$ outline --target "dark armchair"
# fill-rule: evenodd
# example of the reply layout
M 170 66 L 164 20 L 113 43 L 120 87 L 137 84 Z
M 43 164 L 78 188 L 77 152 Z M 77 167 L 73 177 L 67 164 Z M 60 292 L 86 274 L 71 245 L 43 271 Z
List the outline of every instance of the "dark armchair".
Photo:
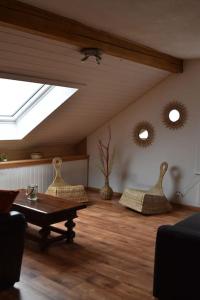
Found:
M 199 279 L 200 271 L 200 213 L 191 216 L 173 226 L 167 225 L 161 226 L 158 230 L 156 244 L 155 255 L 154 278 L 154 284 L 153 295 L 160 300 L 196 300 L 200 299 L 200 283 Z
M 22 258 L 24 247 L 24 237 L 26 224 L 24 216 L 20 213 L 12 211 L 10 213 L 4 213 L 0 214 L 0 290 L 8 288 L 14 286 L 15 282 L 19 281 L 21 268 Z

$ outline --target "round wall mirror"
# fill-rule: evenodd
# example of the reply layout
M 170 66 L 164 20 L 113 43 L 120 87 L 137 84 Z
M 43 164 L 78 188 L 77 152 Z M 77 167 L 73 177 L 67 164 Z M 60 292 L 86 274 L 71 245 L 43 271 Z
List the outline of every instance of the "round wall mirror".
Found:
M 139 122 L 134 129 L 133 136 L 135 143 L 140 146 L 143 147 L 150 146 L 148 145 L 152 144 L 154 137 L 154 129 L 152 125 L 148 122 Z
M 139 138 L 143 140 L 144 140 L 148 139 L 149 133 L 146 129 L 141 129 L 139 133 Z
M 177 129 L 183 126 L 185 123 L 187 119 L 187 111 L 185 107 L 182 103 L 176 102 L 171 102 L 164 108 L 162 116 L 165 126 L 171 129 Z
M 169 114 L 169 118 L 171 122 L 177 122 L 180 118 L 180 114 L 178 110 L 176 109 L 174 109 L 170 111 Z

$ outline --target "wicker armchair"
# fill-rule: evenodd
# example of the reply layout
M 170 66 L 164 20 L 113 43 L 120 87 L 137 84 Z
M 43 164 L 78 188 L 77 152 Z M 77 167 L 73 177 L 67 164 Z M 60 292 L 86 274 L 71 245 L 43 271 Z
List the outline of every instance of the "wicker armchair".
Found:
M 168 168 L 168 166 L 167 162 L 163 162 L 160 166 L 160 172 L 158 180 L 154 187 L 147 191 L 132 189 L 127 188 L 123 193 L 119 203 L 134 210 L 143 214 L 155 214 L 167 212 L 171 210 L 171 206 L 169 202 L 165 196 L 163 191 L 162 184 L 164 176 Z
M 55 169 L 55 173 L 56 173 L 55 177 L 52 183 L 48 188 L 46 192 L 46 194 L 59 197 L 68 200 L 73 200 L 79 202 L 88 202 L 88 199 L 87 194 L 83 185 L 77 185 L 73 186 L 73 185 L 66 184 L 63 178 L 62 179 L 61 171 L 62 159 L 58 157 L 55 157 L 52 162 Z

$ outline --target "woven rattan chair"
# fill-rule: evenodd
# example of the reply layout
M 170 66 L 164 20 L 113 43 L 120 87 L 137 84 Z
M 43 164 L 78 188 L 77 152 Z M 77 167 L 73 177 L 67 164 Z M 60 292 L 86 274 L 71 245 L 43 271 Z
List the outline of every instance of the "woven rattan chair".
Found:
M 171 210 L 171 206 L 169 202 L 164 194 L 162 186 L 164 176 L 168 168 L 168 166 L 167 162 L 163 162 L 160 166 L 160 174 L 157 182 L 154 187 L 147 191 L 132 189 L 127 188 L 123 193 L 121 198 L 119 202 L 120 203 L 125 206 L 143 214 L 147 214 L 148 215 L 153 214 L 157 214 L 167 212 Z
M 61 174 L 62 159 L 58 157 L 55 157 L 52 162 L 53 165 L 55 169 L 55 177 L 52 183 L 48 188 L 46 192 L 46 194 L 47 194 L 70 200 L 73 200 L 79 202 L 88 202 L 88 199 L 87 194 L 83 185 L 77 185 L 73 186 L 73 185 L 66 184 Z

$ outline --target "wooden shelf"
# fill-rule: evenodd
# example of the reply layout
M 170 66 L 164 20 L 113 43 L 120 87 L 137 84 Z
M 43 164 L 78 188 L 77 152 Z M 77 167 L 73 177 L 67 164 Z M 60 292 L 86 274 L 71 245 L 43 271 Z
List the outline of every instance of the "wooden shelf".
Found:
M 19 167 L 36 165 L 45 164 L 49 164 L 51 163 L 53 158 L 43 158 L 41 159 L 32 159 L 20 160 L 12 161 L 0 162 L 0 169 L 16 168 Z M 67 156 L 61 157 L 63 161 L 71 161 L 82 160 L 86 160 L 90 157 L 87 155 L 73 155 L 71 156 Z

